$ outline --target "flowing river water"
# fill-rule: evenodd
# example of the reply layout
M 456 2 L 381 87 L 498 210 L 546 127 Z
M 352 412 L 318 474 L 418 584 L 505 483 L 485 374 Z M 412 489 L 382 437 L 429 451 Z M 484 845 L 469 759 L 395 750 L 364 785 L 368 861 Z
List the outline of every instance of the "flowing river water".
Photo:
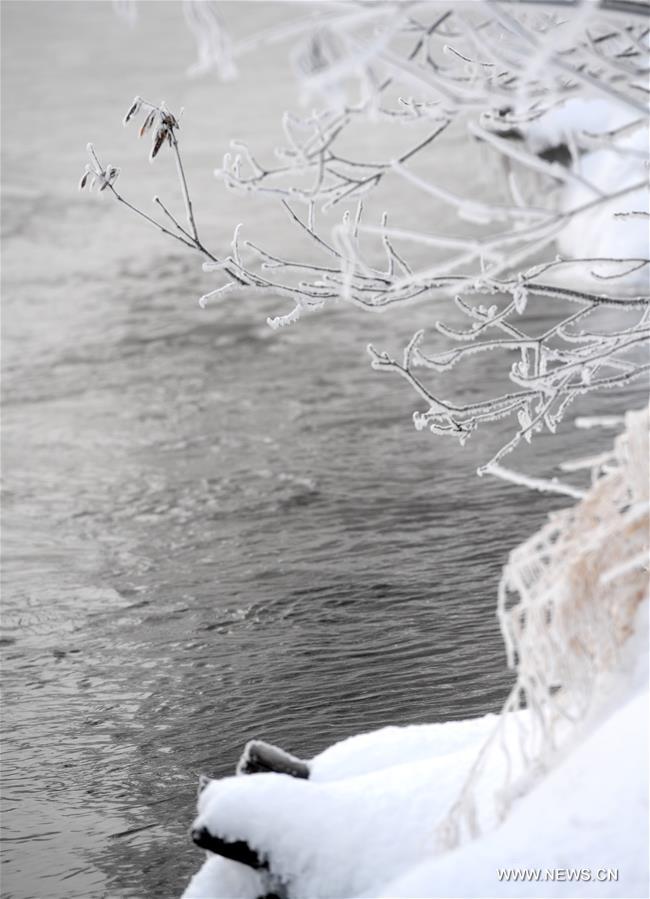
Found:
M 369 341 L 397 352 L 415 328 L 432 324 L 431 304 L 375 317 L 344 305 L 310 317 L 296 327 L 274 334 L 264 318 L 286 307 L 246 296 L 202 311 L 195 299 L 214 284 L 195 258 L 129 216 L 107 198 L 76 193 L 88 139 L 94 140 L 103 159 L 122 166 L 121 189 L 148 209 L 154 192 L 180 206 L 170 159 L 146 163 L 147 148 L 119 121 L 136 92 L 184 109 L 182 137 L 199 220 L 207 242 L 222 252 L 238 219 L 250 223 L 252 236 L 272 236 L 276 250 L 292 247 L 296 234 L 274 203 L 260 204 L 228 194 L 211 175 L 232 136 L 245 137 L 266 156 L 280 139 L 279 114 L 296 95 L 285 47 L 254 54 L 233 84 L 184 76 L 195 51 L 177 3 L 142 3 L 139 22 L 130 29 L 108 3 L 3 3 L 3 154 L 4 478 L 3 519 L 4 841 L 3 894 L 7 899 L 62 899 L 177 895 L 202 856 L 187 839 L 198 773 L 229 774 L 247 738 L 263 736 L 307 757 L 346 735 L 384 725 L 461 718 L 497 710 L 510 684 L 494 611 L 499 572 L 509 550 L 565 502 L 475 476 L 474 470 L 507 433 L 507 422 L 463 448 L 415 431 L 409 421 L 418 401 L 403 382 L 371 373 L 364 347 Z M 556 437 L 538 439 L 527 457 L 530 467 L 547 472 L 553 459 L 611 438 L 576 434 L 568 423 Z M 446 381 L 448 392 L 473 398 L 497 379 L 502 359 L 483 357 Z M 225 17 L 242 32 L 278 18 L 274 4 L 223 4 Z M 461 184 L 469 162 L 452 144 L 441 162 L 447 177 Z

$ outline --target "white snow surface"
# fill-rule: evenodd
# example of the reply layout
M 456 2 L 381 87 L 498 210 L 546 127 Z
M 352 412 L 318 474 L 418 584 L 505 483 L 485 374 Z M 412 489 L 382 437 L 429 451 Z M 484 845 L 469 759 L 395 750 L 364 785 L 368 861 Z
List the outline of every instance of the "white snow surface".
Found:
M 593 734 L 516 805 L 500 828 L 447 854 L 433 858 L 385 886 L 376 896 L 387 897 L 516 897 L 533 896 L 566 897 L 648 897 L 648 690 L 643 691 L 610 716 Z M 500 882 L 497 875 L 497 868 L 582 869 L 587 869 L 595 875 L 599 869 L 618 869 L 618 882 L 592 881 Z
M 408 762 L 428 761 L 460 751 L 474 748 L 496 724 L 498 715 L 487 715 L 483 717 L 461 721 L 401 727 L 391 726 L 372 732 L 354 736 L 330 746 L 310 762 L 311 782 L 336 780 L 370 773 Z
M 639 118 L 638 114 L 609 100 L 573 98 L 551 110 L 525 127 L 525 139 L 530 149 L 537 153 L 564 143 L 578 148 L 572 169 L 584 182 L 573 181 L 562 188 L 559 204 L 561 212 L 573 210 L 598 199 L 598 193 L 615 194 L 646 181 L 649 135 L 647 122 L 607 139 L 607 145 L 599 148 L 594 145 L 592 136 L 605 136 L 632 123 Z M 647 187 L 643 186 L 589 209 L 573 217 L 557 238 L 561 253 L 573 258 L 647 258 L 650 247 L 650 237 L 647 218 L 621 217 L 620 213 L 649 212 Z M 617 287 L 624 284 L 633 289 L 646 288 L 648 281 L 647 267 L 616 281 Z M 602 276 L 625 271 L 629 266 L 602 264 L 593 267 Z M 607 284 L 596 277 L 586 276 L 587 286 L 602 288 Z M 579 278 L 585 281 L 584 268 Z M 560 276 L 566 278 L 566 268 Z
M 436 852 L 437 826 L 457 796 L 481 745 L 494 729 L 496 716 L 449 723 L 384 729 L 337 743 L 312 761 L 312 780 L 302 780 L 279 774 L 258 774 L 212 781 L 199 797 L 199 813 L 194 826 L 204 826 L 224 839 L 244 839 L 265 858 L 291 899 L 490 896 L 648 897 L 648 693 L 646 685 L 613 712 L 526 795 L 517 800 L 502 825 L 450 852 Z M 256 899 L 275 887 L 268 875 L 208 854 L 208 858 L 183 895 L 184 899 Z M 501 882 L 497 876 L 498 867 L 554 869 L 618 869 L 619 881 Z M 483 789 L 494 789 L 496 775 L 485 779 Z
M 436 839 L 435 827 L 457 796 L 481 745 L 496 726 L 497 716 L 489 715 L 464 721 L 405 727 L 388 727 L 373 733 L 358 735 L 330 747 L 312 760 L 309 781 L 273 773 L 233 777 L 211 782 L 199 797 L 195 828 L 204 828 L 226 840 L 244 840 L 268 861 L 273 873 L 289 887 L 289 894 L 297 899 L 370 895 L 384 883 L 427 858 Z M 241 877 L 241 892 L 231 892 L 236 882 L 228 870 L 228 884 L 224 887 L 223 872 L 229 866 L 242 867 L 236 863 L 209 859 L 184 894 L 185 899 L 204 899 L 228 896 L 232 899 L 256 899 L 264 875 Z
M 264 875 L 244 865 L 207 853 L 207 858 L 200 870 L 193 876 L 181 899 L 257 899 L 267 893 L 266 882 Z
M 580 133 L 593 134 L 601 134 L 623 127 L 638 118 L 638 113 L 607 99 L 599 98 L 571 97 L 560 105 L 555 106 L 525 126 L 526 140 L 533 152 L 539 153 L 548 148 L 560 145 L 574 139 L 579 140 Z

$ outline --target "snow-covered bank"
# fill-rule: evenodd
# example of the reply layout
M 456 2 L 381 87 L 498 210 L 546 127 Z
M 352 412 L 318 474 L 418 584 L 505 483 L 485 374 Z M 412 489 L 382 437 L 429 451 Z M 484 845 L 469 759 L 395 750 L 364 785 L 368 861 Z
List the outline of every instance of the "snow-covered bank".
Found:
M 479 719 L 451 723 L 386 729 L 341 741 L 312 760 L 309 781 L 272 773 L 212 781 L 199 796 L 199 813 L 193 828 L 204 828 L 228 841 L 243 840 L 268 860 L 274 877 L 217 857 L 210 858 L 185 892 L 187 899 L 222 897 L 253 899 L 288 883 L 292 897 L 358 896 L 371 892 L 428 857 L 435 838 L 435 826 L 460 790 L 479 749 L 496 724 L 496 716 L 489 715 Z M 231 892 L 237 883 L 241 892 Z
M 386 897 L 460 897 L 513 896 L 648 897 L 648 693 L 647 688 L 623 705 L 522 801 L 514 805 L 512 812 L 500 828 L 449 853 L 430 860 L 371 895 Z M 498 878 L 498 869 L 525 869 L 541 870 L 541 880 L 507 882 Z M 617 871 L 618 880 L 569 880 L 563 869 L 583 871 L 596 879 L 606 868 Z M 547 873 L 557 871 L 567 879 L 552 880 Z
M 570 158 L 569 166 L 573 179 L 562 185 L 557 199 L 561 213 L 585 210 L 569 217 L 557 239 L 560 252 L 570 259 L 614 260 L 610 262 L 594 262 L 591 272 L 581 263 L 577 263 L 573 275 L 582 286 L 601 291 L 607 283 L 602 277 L 625 274 L 616 281 L 632 290 L 645 290 L 648 284 L 648 268 L 634 263 L 647 258 L 650 244 L 647 215 L 650 211 L 647 191 L 648 125 L 635 111 L 608 99 L 579 97 L 566 100 L 523 127 L 526 144 L 533 153 L 540 154 L 563 148 Z M 551 278 L 561 277 L 563 284 L 572 274 L 572 269 L 563 266 L 560 274 L 550 271 Z M 612 199 L 602 203 L 602 195 L 611 195 Z
M 363 897 L 600 896 L 639 897 L 648 896 L 648 691 L 643 689 L 621 707 L 518 804 L 500 828 L 449 853 L 433 856 L 437 827 L 458 791 L 482 742 L 494 728 L 494 715 L 470 721 L 378 731 L 337 744 L 313 760 L 313 782 L 272 773 L 212 782 L 201 794 L 195 826 L 207 826 L 229 839 L 243 839 L 267 858 L 274 876 L 211 854 L 185 891 L 184 899 L 257 899 L 272 890 L 293 897 Z M 585 881 L 503 882 L 497 869 L 538 868 L 543 872 L 564 869 L 617 870 L 618 880 Z M 354 775 L 366 759 L 370 772 Z M 396 749 L 403 764 L 391 764 Z
M 594 483 L 577 506 L 555 514 L 548 525 L 513 552 L 502 583 L 499 616 L 516 682 L 502 715 L 444 724 L 385 729 L 340 742 L 307 763 L 309 777 L 270 772 L 203 782 L 194 827 L 196 841 L 220 853 L 240 847 L 249 866 L 212 854 L 187 888 L 184 899 L 255 899 L 270 895 L 296 899 L 462 896 L 648 896 L 648 409 L 626 415 L 627 431 L 617 439 L 613 452 L 591 462 Z M 499 869 L 541 869 L 525 881 L 499 879 Z

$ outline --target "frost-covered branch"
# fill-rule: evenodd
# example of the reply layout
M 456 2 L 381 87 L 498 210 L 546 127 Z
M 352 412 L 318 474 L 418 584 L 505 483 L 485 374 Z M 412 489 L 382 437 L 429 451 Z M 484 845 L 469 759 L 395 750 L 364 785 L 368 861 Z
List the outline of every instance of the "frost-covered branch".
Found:
M 623 386 L 648 374 L 650 363 L 647 353 L 641 352 L 650 340 L 649 298 L 640 296 L 624 298 L 570 291 L 566 297 L 579 306 L 578 311 L 571 311 L 540 333 L 532 333 L 523 314 L 529 302 L 540 302 L 545 293 L 564 295 L 564 290 L 533 281 L 537 268 L 520 274 L 517 279 L 468 289 L 467 293 L 488 292 L 497 293 L 497 302 L 487 307 L 483 303 L 473 304 L 457 295 L 456 306 L 472 322 L 466 330 L 451 329 L 438 322 L 437 331 L 459 344 L 441 353 L 429 354 L 422 351 L 423 331 L 418 331 L 406 349 L 402 362 L 369 346 L 373 369 L 401 374 L 428 405 L 428 410 L 414 413 L 415 428 L 426 428 L 437 434 L 457 437 L 462 444 L 481 423 L 511 416 L 519 425 L 512 437 L 478 473 L 504 473 L 498 463 L 523 440 L 530 442 L 534 433 L 547 429 L 554 433 L 570 401 L 580 395 Z M 416 369 L 426 369 L 442 375 L 467 357 L 492 352 L 514 353 L 517 357 L 509 372 L 510 381 L 519 389 L 469 404 L 455 403 L 443 399 L 423 382 Z M 607 332 L 591 330 L 586 326 L 591 314 L 601 306 L 623 306 L 632 317 L 625 326 L 619 324 Z M 615 263 L 612 259 L 592 260 L 588 263 Z M 477 340 L 483 334 L 496 335 L 489 339 Z M 650 260 L 638 260 L 639 264 L 650 265 Z
M 142 138 L 151 131 L 152 139 L 149 158 L 152 162 L 165 144 L 171 147 L 175 160 L 177 174 L 185 209 L 188 228 L 183 227 L 157 194 L 152 201 L 174 228 L 171 230 L 125 198 L 114 186 L 121 170 L 113 165 L 102 166 L 92 143 L 86 145 L 90 161 L 86 165 L 79 184 L 81 190 L 99 185 L 99 193 L 108 190 L 115 200 L 165 235 L 191 249 L 196 250 L 213 263 L 218 264 L 218 258 L 206 248 L 199 235 L 177 135 L 179 121 L 167 108 L 164 101 L 157 105 L 147 102 L 138 96 L 134 99 L 123 120 L 125 126 L 140 113 L 145 114 L 138 134 Z M 240 282 L 233 266 L 226 265 L 224 270 L 234 283 Z
M 554 431 L 576 397 L 625 387 L 648 377 L 650 247 L 648 243 L 648 114 L 649 30 L 644 4 L 630 2 L 517 4 L 488 0 L 482 4 L 394 3 L 361 6 L 333 5 L 237 43 L 230 41 L 213 5 L 189 4 L 188 17 L 207 67 L 210 55 L 233 61 L 265 44 L 293 41 L 291 56 L 305 96 L 316 103 L 306 116 L 286 112 L 281 120 L 284 142 L 269 161 L 244 142 L 234 141 L 216 174 L 230 191 L 265 196 L 303 237 L 304 252 L 290 254 L 267 245 L 244 225 L 237 225 L 229 251 L 210 252 L 199 236 L 177 136 L 178 120 L 165 108 L 136 99 L 125 120 L 143 112 L 142 132 L 153 130 L 152 159 L 167 142 L 173 152 L 186 213 L 185 225 L 156 197 L 163 223 L 133 207 L 114 187 L 118 169 L 101 166 L 93 150 L 86 175 L 164 233 L 205 256 L 204 269 L 218 276 L 214 288 L 201 297 L 202 305 L 239 290 L 287 300 L 290 305 L 267 319 L 273 329 L 293 324 L 305 314 L 340 298 L 370 312 L 426 301 L 441 309 L 428 332 L 450 347 L 429 349 L 426 333 L 417 332 L 399 361 L 391 353 L 369 347 L 373 368 L 402 376 L 425 404 L 414 416 L 415 426 L 464 441 L 483 424 L 508 417 L 514 422 L 511 437 L 480 470 L 520 480 L 501 465 L 505 456 L 542 430 Z M 473 402 L 447 398 L 444 373 L 485 353 L 503 353 L 509 388 Z M 434 163 L 462 142 L 469 154 L 480 148 L 483 160 L 461 188 L 445 183 L 445 167 Z M 387 185 L 411 191 L 420 208 L 432 210 L 417 230 L 407 227 L 400 207 L 381 213 Z M 355 132 L 389 128 L 395 138 L 371 154 L 354 139 Z M 452 297 L 467 327 L 445 325 L 441 301 Z M 533 327 L 530 314 L 551 305 L 558 310 L 550 328 Z

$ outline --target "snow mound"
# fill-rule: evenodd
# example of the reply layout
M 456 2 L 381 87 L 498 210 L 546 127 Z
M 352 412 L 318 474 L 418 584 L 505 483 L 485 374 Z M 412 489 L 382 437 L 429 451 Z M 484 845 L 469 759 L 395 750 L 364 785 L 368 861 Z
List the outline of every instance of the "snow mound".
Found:
M 494 716 L 442 725 L 389 728 L 336 744 L 311 762 L 326 761 L 332 780 L 301 780 L 277 773 L 214 780 L 201 795 L 196 826 L 207 826 L 227 839 L 245 839 L 268 863 L 273 874 L 210 855 L 183 895 L 185 899 L 257 899 L 272 892 L 293 899 L 396 897 L 514 896 L 639 897 L 648 895 L 648 691 L 643 689 L 618 710 L 514 807 L 503 825 L 451 852 L 436 852 L 436 826 L 459 789 L 480 746 L 494 727 Z M 505 882 L 499 879 L 499 869 L 539 869 L 542 877 L 566 869 L 567 876 L 594 877 L 616 871 L 617 880 L 561 880 Z M 389 759 L 399 744 L 400 757 L 416 756 L 439 737 L 449 752 L 347 777 L 345 771 L 359 769 L 365 756 L 371 764 Z
M 387 885 L 377 896 L 393 899 L 400 897 L 516 897 L 533 896 L 564 897 L 648 897 L 648 690 L 644 690 L 616 712 L 515 807 L 499 829 L 452 852 L 434 858 Z M 499 869 L 525 869 L 541 871 L 540 880 L 507 882 L 498 878 Z M 618 880 L 596 880 L 608 870 L 617 872 Z M 570 871 L 579 871 L 584 880 L 566 882 Z M 550 881 L 546 871 L 562 879 Z
M 272 889 L 284 889 L 295 899 L 356 896 L 375 889 L 429 856 L 436 841 L 436 828 L 463 784 L 478 750 L 496 724 L 497 716 L 489 715 L 478 719 L 401 728 L 391 727 L 345 740 L 331 747 L 310 762 L 311 776 L 308 781 L 273 772 L 213 781 L 200 793 L 194 829 L 205 828 L 212 834 L 230 842 L 245 841 L 268 865 L 272 876 L 263 871 L 250 872 L 238 882 L 227 866 L 243 867 L 236 863 L 210 858 L 183 894 L 186 899 L 223 896 L 228 888 L 232 899 L 254 899 Z M 229 872 L 227 886 L 223 879 L 225 869 Z
M 310 764 L 312 781 L 330 781 L 375 772 L 392 766 L 429 760 L 467 749 L 483 739 L 486 732 L 499 720 L 497 715 L 487 715 L 480 718 L 426 725 L 415 725 L 403 727 L 391 726 L 373 732 L 356 735 L 333 745 L 314 758 Z
M 625 286 L 631 290 L 648 289 L 648 267 L 630 271 L 633 266 L 632 260 L 647 259 L 650 247 L 647 217 L 638 214 L 650 212 L 646 180 L 649 139 L 648 123 L 634 112 L 610 100 L 573 98 L 553 108 L 523 128 L 527 146 L 536 154 L 565 145 L 571 152 L 571 170 L 578 177 L 562 187 L 558 208 L 564 213 L 585 207 L 570 219 L 558 236 L 558 248 L 569 258 L 609 259 L 625 261 L 600 263 L 594 266 L 595 275 L 589 276 L 582 265 L 578 275 L 582 285 L 603 291 L 603 277 L 625 274 L 616 280 L 616 287 Z M 561 278 L 566 279 L 568 270 L 562 269 Z M 601 202 L 604 194 L 612 198 Z

